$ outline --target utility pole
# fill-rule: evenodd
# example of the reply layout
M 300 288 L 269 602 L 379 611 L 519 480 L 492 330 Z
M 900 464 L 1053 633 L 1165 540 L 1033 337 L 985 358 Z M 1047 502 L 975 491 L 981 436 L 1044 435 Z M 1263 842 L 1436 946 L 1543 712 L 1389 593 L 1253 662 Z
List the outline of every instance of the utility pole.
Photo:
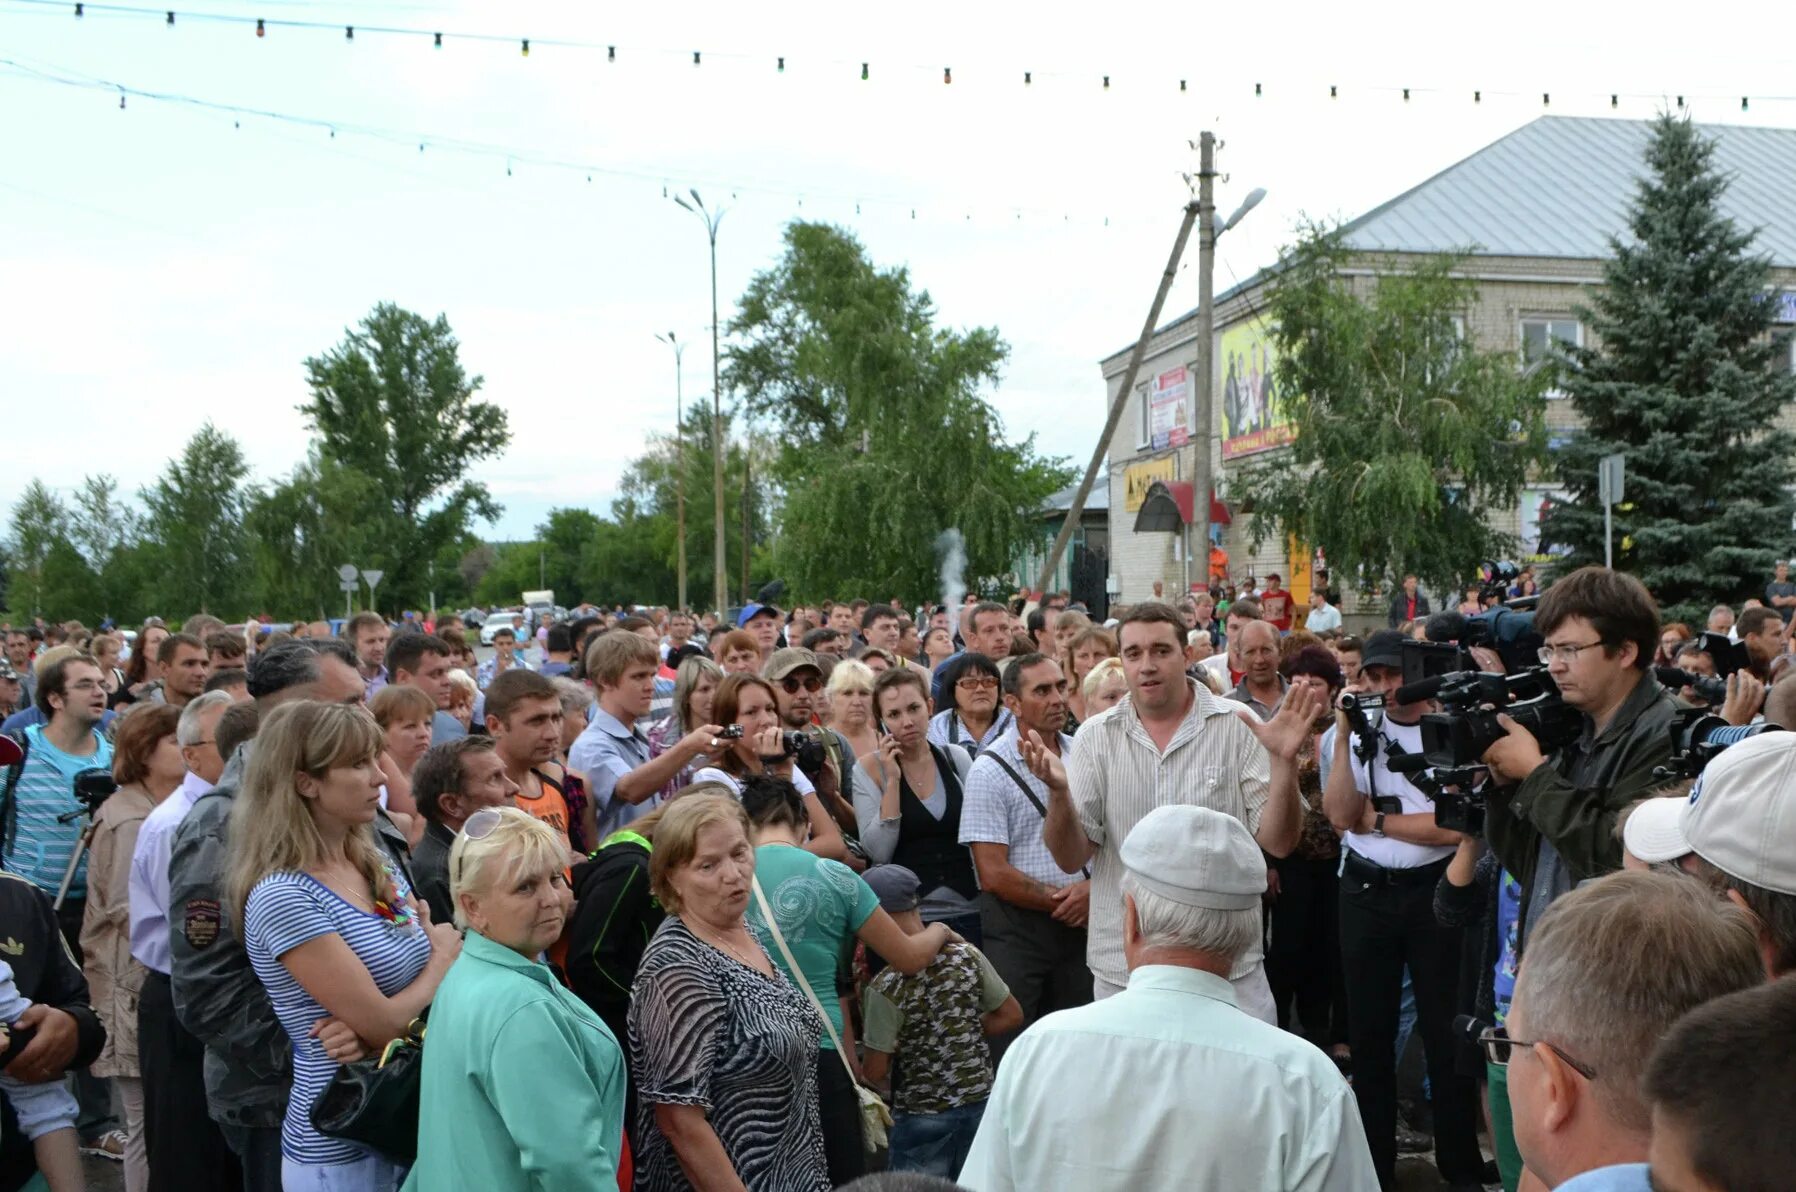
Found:
M 741 505 L 741 597 L 744 607 L 750 601 L 750 539 L 751 497 L 750 480 L 752 468 L 752 432 L 746 408 L 744 411 L 743 441 L 744 445 L 744 463 Z
M 682 361 L 685 344 L 679 341 L 673 331 L 662 335 L 657 333 L 656 338 L 672 346 L 676 357 L 676 451 L 675 463 L 678 555 L 677 568 L 677 605 L 679 609 L 689 611 L 687 581 L 686 514 L 684 491 L 683 418 L 683 372 Z
M 710 248 L 713 361 L 713 418 L 714 526 L 714 609 L 721 618 L 728 612 L 727 569 L 724 518 L 724 444 L 721 417 L 721 397 L 716 242 L 717 230 L 724 212 L 721 208 L 714 213 L 705 208 L 696 189 L 689 189 L 692 203 L 677 195 L 672 198 L 680 206 L 696 214 L 706 226 Z
M 1073 532 L 1079 523 L 1088 497 L 1130 396 L 1169 291 L 1177 274 L 1179 262 L 1199 213 L 1199 202 L 1193 201 L 1187 205 L 1165 270 L 1119 387 L 1113 400 L 1101 435 L 1060 530 L 1042 566 L 1036 586 L 1037 591 L 1046 592 Z
M 1216 235 L 1214 193 L 1215 165 L 1215 135 L 1207 130 L 1200 135 L 1199 199 L 1199 319 L 1196 367 L 1195 432 L 1192 437 L 1195 459 L 1192 471 L 1194 522 L 1203 527 L 1201 539 L 1196 548 L 1203 560 L 1202 580 L 1208 587 L 1212 488 L 1210 441 L 1213 421 L 1213 373 L 1212 360 L 1214 325 L 1213 280 Z M 1190 591 L 1190 572 L 1193 549 L 1186 526 L 1185 572 L 1186 590 Z

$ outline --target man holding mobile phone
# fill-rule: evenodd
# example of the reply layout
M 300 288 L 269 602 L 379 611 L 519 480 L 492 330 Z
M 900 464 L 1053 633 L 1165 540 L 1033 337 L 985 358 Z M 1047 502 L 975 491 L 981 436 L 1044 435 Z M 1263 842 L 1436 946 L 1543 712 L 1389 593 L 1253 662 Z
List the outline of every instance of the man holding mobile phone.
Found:
M 1404 773 L 1392 772 L 1393 758 L 1422 753 L 1421 719 L 1430 706 L 1426 701 L 1406 704 L 1387 703 L 1369 741 L 1352 729 L 1344 712 L 1338 711 L 1332 762 L 1324 795 L 1324 808 L 1333 827 L 1344 834 L 1340 904 L 1340 936 L 1353 1064 L 1353 1088 L 1381 1184 L 1392 1186 L 1396 1156 L 1397 1099 L 1395 1042 L 1404 969 L 1409 968 L 1433 1098 L 1436 1162 L 1448 1185 L 1480 1184 L 1484 1164 L 1475 1138 L 1477 1102 L 1473 1081 L 1456 1073 L 1452 1037 L 1462 931 L 1439 924 L 1433 910 L 1434 891 L 1454 852 L 1460 835 L 1435 824 L 1433 800 Z M 1401 631 L 1382 629 L 1365 640 L 1360 675 L 1363 690 L 1393 699 L 1403 680 Z

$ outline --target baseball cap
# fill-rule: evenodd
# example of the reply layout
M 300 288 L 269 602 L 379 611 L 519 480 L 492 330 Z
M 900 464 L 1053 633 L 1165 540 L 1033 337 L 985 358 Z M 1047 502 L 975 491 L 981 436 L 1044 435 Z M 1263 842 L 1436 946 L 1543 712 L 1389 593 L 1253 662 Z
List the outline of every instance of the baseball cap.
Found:
M 1771 731 L 1728 746 L 1708 764 L 1692 790 L 1681 815 L 1681 827 L 1692 851 L 1730 876 L 1769 891 L 1796 896 L 1796 802 L 1796 733 Z
M 1402 644 L 1406 640 L 1405 635 L 1396 630 L 1387 629 L 1374 632 L 1365 640 L 1362 652 L 1361 667 L 1382 666 L 1397 668 L 1402 667 Z
M 1628 852 L 1643 862 L 1652 863 L 1672 861 L 1689 854 L 1692 850 L 1681 826 L 1681 820 L 1688 803 L 1687 799 L 1676 797 L 1658 797 L 1645 800 L 1630 812 L 1623 828 L 1623 843 Z
M 1152 810 L 1133 827 L 1120 849 L 1121 860 L 1142 888 L 1181 904 L 1219 910 L 1244 910 L 1257 907 L 1267 886 L 1267 869 L 1261 850 L 1240 820 L 1213 809 L 1187 805 L 1168 805 Z
M 920 879 L 911 869 L 895 864 L 883 864 L 869 867 L 862 876 L 878 897 L 880 907 L 891 914 L 914 910 L 919 904 Z
M 752 619 L 764 613 L 777 618 L 781 613 L 774 605 L 751 602 L 742 608 L 739 614 L 737 624 L 739 628 L 745 627 Z
M 763 677 L 777 683 L 799 669 L 809 668 L 821 672 L 821 667 L 812 651 L 798 647 L 786 647 L 773 652 L 763 670 Z

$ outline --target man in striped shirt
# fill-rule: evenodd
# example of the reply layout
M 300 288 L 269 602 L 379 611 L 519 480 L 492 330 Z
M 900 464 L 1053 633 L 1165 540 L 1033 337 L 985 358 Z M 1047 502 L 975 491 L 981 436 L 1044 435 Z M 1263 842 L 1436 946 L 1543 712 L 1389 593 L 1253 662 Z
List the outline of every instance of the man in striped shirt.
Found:
M 1299 838 L 1302 815 L 1295 758 L 1324 701 L 1309 689 L 1293 689 L 1266 723 L 1238 703 L 1218 698 L 1185 675 L 1185 627 L 1175 608 L 1149 601 L 1132 609 L 1119 625 L 1122 660 L 1130 691 L 1122 702 L 1084 724 L 1065 763 L 1032 730 L 1018 752 L 1051 793 L 1042 835 L 1060 869 L 1070 872 L 1092 865 L 1087 958 L 1098 999 L 1121 991 L 1128 979 L 1122 945 L 1121 846 L 1137 822 L 1156 807 L 1179 804 L 1209 807 L 1240 819 L 1263 850 L 1275 857 L 1287 856 Z M 1230 977 L 1240 1008 L 1271 1023 L 1276 1019 L 1258 942 L 1236 962 Z

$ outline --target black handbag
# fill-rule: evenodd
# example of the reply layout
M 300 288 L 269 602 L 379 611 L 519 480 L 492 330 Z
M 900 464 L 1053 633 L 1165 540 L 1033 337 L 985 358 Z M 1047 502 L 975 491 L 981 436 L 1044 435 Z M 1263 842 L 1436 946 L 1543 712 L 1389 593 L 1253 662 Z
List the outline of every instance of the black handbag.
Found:
M 377 1059 L 365 1059 L 341 1065 L 312 1106 L 310 1116 L 313 1127 L 322 1134 L 367 1146 L 394 1162 L 409 1167 L 416 1159 L 425 1025 L 423 1019 L 413 1019 L 404 1035 L 389 1042 Z

